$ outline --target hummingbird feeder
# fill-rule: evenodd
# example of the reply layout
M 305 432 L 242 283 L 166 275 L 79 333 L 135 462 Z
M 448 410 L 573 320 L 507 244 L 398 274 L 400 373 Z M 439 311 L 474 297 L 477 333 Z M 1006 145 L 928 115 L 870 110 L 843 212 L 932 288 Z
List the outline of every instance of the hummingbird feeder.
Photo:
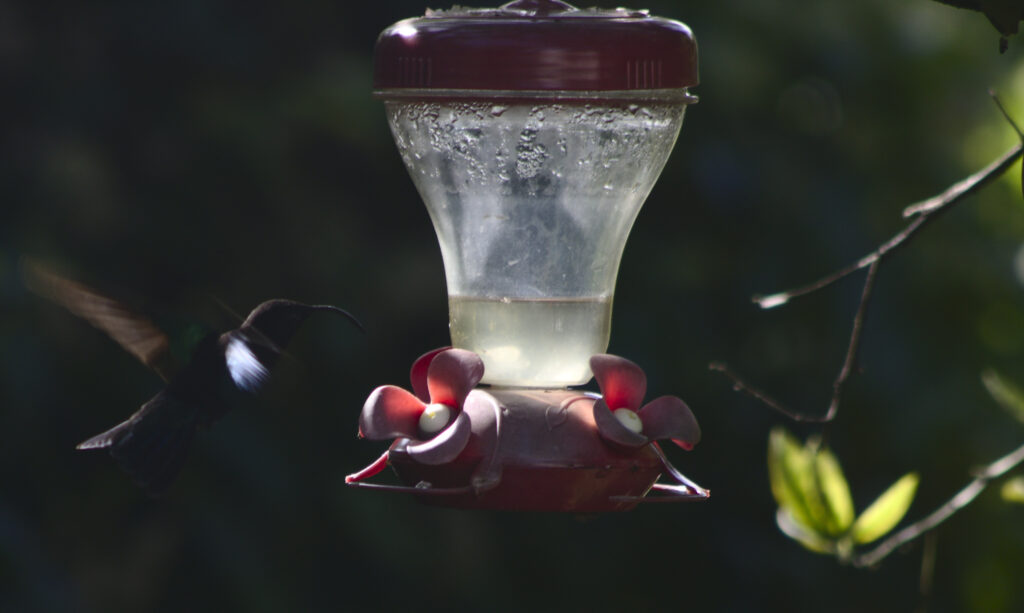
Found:
M 350 485 L 411 493 L 425 501 L 457 507 L 586 512 L 627 510 L 642 502 L 707 498 L 709 492 L 686 478 L 670 464 L 656 440 L 668 439 L 689 450 L 699 440 L 701 431 L 687 405 L 672 395 L 643 403 L 647 379 L 638 365 L 607 353 L 614 287 L 627 234 L 675 144 L 687 105 L 697 101 L 687 90 L 698 83 L 697 46 L 686 25 L 631 9 L 579 9 L 558 0 L 518 0 L 493 9 L 456 8 L 398 22 L 381 33 L 375 49 L 374 94 L 383 101 L 396 145 L 426 206 L 439 239 L 447 279 L 452 347 L 428 352 L 412 365 L 412 392 L 393 386 L 378 387 L 368 398 L 359 421 L 362 437 L 394 440 L 382 458 L 346 479 Z M 389 464 L 404 485 L 385 485 L 367 481 Z M 568 389 L 588 382 L 594 376 L 602 394 Z

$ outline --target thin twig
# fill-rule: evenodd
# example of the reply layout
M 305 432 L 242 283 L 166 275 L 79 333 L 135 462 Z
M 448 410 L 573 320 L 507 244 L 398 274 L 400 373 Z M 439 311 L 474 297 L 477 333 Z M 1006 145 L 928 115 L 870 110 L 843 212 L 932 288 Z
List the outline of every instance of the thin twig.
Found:
M 869 266 L 857 311 L 854 317 L 850 339 L 843 365 L 833 385 L 833 393 L 829 408 L 825 416 L 825 421 L 832 421 L 837 413 L 842 396 L 844 385 L 850 377 L 857 369 L 857 361 L 867 309 L 872 295 L 878 270 L 880 265 L 880 261 L 875 261 Z
M 856 362 L 860 345 L 866 311 L 871 298 L 877 272 L 883 260 L 908 243 L 911 238 L 928 223 L 1003 173 L 1024 154 L 1024 143 L 1017 145 L 991 164 L 936 196 L 904 209 L 904 216 L 916 216 L 902 230 L 857 261 L 810 284 L 766 296 L 756 296 L 752 299 L 763 308 L 768 309 L 786 304 L 792 299 L 824 288 L 864 268 L 869 268 L 857 312 L 854 318 L 851 335 L 843 365 L 833 385 L 833 393 L 826 413 L 817 417 L 790 409 L 764 392 L 747 383 L 724 363 L 716 362 L 709 365 L 710 369 L 723 373 L 732 380 L 734 390 L 744 393 L 758 400 L 767 406 L 796 421 L 812 423 L 826 423 L 833 420 L 838 411 L 845 383 L 856 370 Z
M 767 295 L 754 296 L 752 300 L 765 310 L 783 305 L 792 299 L 825 288 L 857 271 L 880 261 L 905 245 L 922 228 L 940 213 L 950 209 L 954 205 L 975 192 L 1002 173 L 1018 160 L 1024 152 L 1024 145 L 1018 144 L 993 163 L 962 181 L 955 184 L 940 194 L 906 208 L 903 213 L 904 217 L 916 216 L 907 226 L 875 249 L 855 262 L 809 284 L 785 291 Z
M 902 230 L 857 261 L 807 285 L 765 296 L 755 296 L 752 300 L 764 309 L 782 306 L 792 299 L 827 287 L 863 268 L 868 269 L 844 362 L 833 384 L 832 400 L 826 414 L 816 417 L 792 411 L 762 391 L 749 385 L 724 363 L 712 363 L 709 368 L 723 373 L 732 380 L 734 390 L 746 393 L 771 408 L 797 421 L 821 423 L 832 421 L 837 414 L 845 383 L 855 371 L 865 317 L 879 267 L 884 259 L 906 245 L 925 225 L 999 176 L 1024 155 L 1024 135 L 993 94 L 994 100 L 1006 119 L 1021 138 L 1021 142 L 989 165 L 933 197 L 905 208 L 902 215 L 906 218 L 914 217 Z M 991 481 L 1024 462 L 1024 444 L 1014 451 L 995 461 L 976 474 L 975 478 L 943 505 L 922 519 L 891 535 L 872 549 L 848 559 L 856 567 L 873 566 L 901 546 L 928 532 L 973 501 Z M 922 582 L 931 575 L 934 555 L 932 551 L 925 556 L 922 568 Z M 923 583 L 922 591 L 927 599 L 928 586 Z
M 924 613 L 928 610 L 933 590 L 937 547 L 937 537 L 935 532 L 930 532 L 924 537 L 919 581 L 920 607 L 917 610 Z
M 709 365 L 710 369 L 722 373 L 732 380 L 734 390 L 745 394 L 759 401 L 765 405 L 797 422 L 814 423 L 828 423 L 836 418 L 846 382 L 857 370 L 857 361 L 866 313 L 873 291 L 880 262 L 876 261 L 869 268 L 862 291 L 859 305 L 853 321 L 850 338 L 843 364 L 833 384 L 833 391 L 827 411 L 822 415 L 814 415 L 792 410 L 759 389 L 747 383 L 727 365 L 721 362 L 714 362 Z
M 814 422 L 820 418 L 792 411 L 776 400 L 761 390 L 752 386 L 745 381 L 726 364 L 722 362 L 713 362 L 708 365 L 710 370 L 720 372 L 732 380 L 733 390 L 747 395 L 795 421 Z
M 940 507 L 922 519 L 893 534 L 869 551 L 855 556 L 850 560 L 855 567 L 869 567 L 875 565 L 901 546 L 915 539 L 936 527 L 958 511 L 968 505 L 986 488 L 989 483 L 1024 462 L 1024 444 L 1010 453 L 996 460 L 977 473 L 976 477 Z
M 1023 143 L 1024 141 L 1024 133 L 1007 111 L 999 99 L 994 89 L 990 89 L 988 93 L 1004 118 L 1014 130 Z
M 1016 133 L 1022 144 L 1024 144 L 1024 133 L 1005 108 L 994 91 L 990 89 L 989 94 L 1005 119 L 1011 126 Z M 1024 170 L 1022 170 L 1022 181 L 1021 185 L 1022 195 L 1024 195 Z M 1000 41 L 1005 42 L 1005 37 Z
M 907 218 L 917 215 L 926 215 L 940 208 L 947 206 L 949 202 L 965 197 L 985 186 L 989 181 L 1000 175 L 1021 157 L 1022 151 L 1022 145 L 1018 144 L 988 166 L 952 186 L 941 194 L 909 206 L 904 209 L 902 217 Z
M 838 411 L 844 385 L 856 369 L 856 360 L 859 349 L 865 313 L 870 300 L 878 268 L 884 259 L 906 245 L 913 236 L 941 213 L 946 211 L 1003 173 L 1024 154 L 1024 144 L 1018 144 L 994 162 L 966 179 L 955 184 L 937 196 L 908 207 L 904 211 L 904 217 L 915 216 L 901 231 L 855 262 L 809 284 L 785 291 L 765 296 L 755 296 L 752 300 L 764 309 L 774 308 L 788 303 L 791 299 L 820 290 L 864 268 L 868 268 L 868 273 L 853 324 L 853 328 L 844 363 L 833 385 L 833 393 L 828 410 L 821 416 L 811 416 L 791 410 L 745 382 L 724 364 L 716 363 L 711 365 L 711 369 L 721 371 L 732 379 L 734 388 L 760 400 L 765 404 L 797 421 L 825 423 L 833 420 Z

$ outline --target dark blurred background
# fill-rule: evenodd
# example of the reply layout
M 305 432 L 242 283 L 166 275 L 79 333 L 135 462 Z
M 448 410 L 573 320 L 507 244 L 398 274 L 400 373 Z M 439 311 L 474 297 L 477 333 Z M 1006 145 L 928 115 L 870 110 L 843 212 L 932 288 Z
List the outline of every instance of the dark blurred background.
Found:
M 700 41 L 702 81 L 673 155 L 633 229 L 620 272 L 610 350 L 643 365 L 653 392 L 684 396 L 702 423 L 705 440 L 692 452 L 671 454 L 677 465 L 715 494 L 706 504 L 654 505 L 623 514 L 589 518 L 434 509 L 400 497 L 345 488 L 342 477 L 380 454 L 384 444 L 357 440 L 356 419 L 367 393 L 381 383 L 405 384 L 411 359 L 448 341 L 443 267 L 429 220 L 391 142 L 381 104 L 371 98 L 371 54 L 379 30 L 427 8 L 419 1 L 372 2 L 20 2 L 0 1 L 0 609 L 4 611 L 371 611 L 407 607 L 454 610 L 661 610 L 910 611 L 919 605 L 920 545 L 889 557 L 875 572 L 850 569 L 805 551 L 776 530 L 764 459 L 768 429 L 786 420 L 734 392 L 707 364 L 722 359 L 797 408 L 824 412 L 843 353 L 861 282 L 854 279 L 776 311 L 758 311 L 749 296 L 802 284 L 856 259 L 901 227 L 900 211 L 984 166 L 1016 141 L 985 92 L 991 86 L 1024 122 L 1024 38 L 999 55 L 997 33 L 981 15 L 922 0 L 733 0 L 726 2 L 645 1 L 640 8 L 689 23 Z M 922 517 L 965 483 L 972 467 L 992 460 L 1024 441 L 1024 428 L 998 410 L 978 380 L 986 366 L 1024 383 L 1024 220 L 1019 167 L 939 221 L 882 270 L 863 345 L 863 376 L 856 378 L 830 435 L 861 509 L 901 474 L 918 469 L 923 480 L 909 518 Z M 25 255 L 174 323 L 191 317 L 225 329 L 234 323 L 216 301 L 242 313 L 271 296 L 337 304 L 359 315 L 369 331 L 363 336 L 339 319 L 313 318 L 298 335 L 265 398 L 200 436 L 186 468 L 165 499 L 149 500 L 105 455 L 74 452 L 75 444 L 123 419 L 160 388 L 159 380 L 95 328 L 24 290 L 17 269 Z M 939 529 L 929 611 L 1024 611 L 1024 507 L 1006 505 L 993 490 Z M 817 430 L 786 424 L 802 437 Z

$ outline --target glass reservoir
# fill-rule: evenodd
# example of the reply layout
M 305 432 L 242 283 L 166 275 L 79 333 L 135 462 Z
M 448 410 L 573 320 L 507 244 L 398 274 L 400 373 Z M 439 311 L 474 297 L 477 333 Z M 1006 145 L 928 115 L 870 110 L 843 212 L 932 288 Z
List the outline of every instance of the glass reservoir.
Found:
M 681 24 L 622 9 L 613 11 L 579 10 L 557 1 L 523 0 L 495 9 L 453 9 L 394 24 L 378 40 L 376 81 L 397 147 L 428 210 L 440 243 L 447 281 L 452 345 L 479 353 L 486 367 L 483 382 L 501 386 L 555 388 L 586 383 L 591 377 L 588 359 L 607 350 L 616 277 L 628 232 L 674 146 L 687 104 L 694 101 L 685 87 L 696 83 L 696 50 L 688 29 Z
M 591 376 L 587 363 L 591 355 L 607 350 L 615 281 L 626 238 L 640 208 L 661 171 L 678 135 L 685 106 L 657 100 L 616 104 L 605 101 L 590 103 L 467 101 L 455 103 L 391 101 L 385 106 L 397 146 L 427 207 L 439 239 L 447 277 L 452 344 L 479 353 L 486 364 L 485 381 L 497 385 L 555 387 L 585 383 Z

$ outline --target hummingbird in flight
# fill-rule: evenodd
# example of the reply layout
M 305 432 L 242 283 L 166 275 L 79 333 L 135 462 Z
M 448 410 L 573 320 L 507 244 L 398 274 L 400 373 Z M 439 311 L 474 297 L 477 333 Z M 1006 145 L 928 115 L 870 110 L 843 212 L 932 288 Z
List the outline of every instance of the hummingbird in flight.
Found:
M 154 497 L 164 493 L 183 467 L 193 439 L 199 430 L 207 429 L 232 409 L 242 405 L 260 391 L 268 379 L 270 370 L 298 329 L 311 314 L 322 311 L 343 315 L 362 330 L 362 324 L 346 310 L 330 305 L 310 305 L 286 299 L 269 300 L 256 306 L 238 328 L 220 334 L 208 333 L 194 346 L 189 359 L 180 364 L 173 358 L 169 337 L 147 318 L 136 313 L 121 303 L 86 286 L 51 272 L 33 262 L 25 261 L 23 267 L 26 283 L 34 292 L 59 304 L 104 332 L 161 377 L 167 385 L 123 422 L 77 445 L 78 450 L 106 449 L 133 481 Z

